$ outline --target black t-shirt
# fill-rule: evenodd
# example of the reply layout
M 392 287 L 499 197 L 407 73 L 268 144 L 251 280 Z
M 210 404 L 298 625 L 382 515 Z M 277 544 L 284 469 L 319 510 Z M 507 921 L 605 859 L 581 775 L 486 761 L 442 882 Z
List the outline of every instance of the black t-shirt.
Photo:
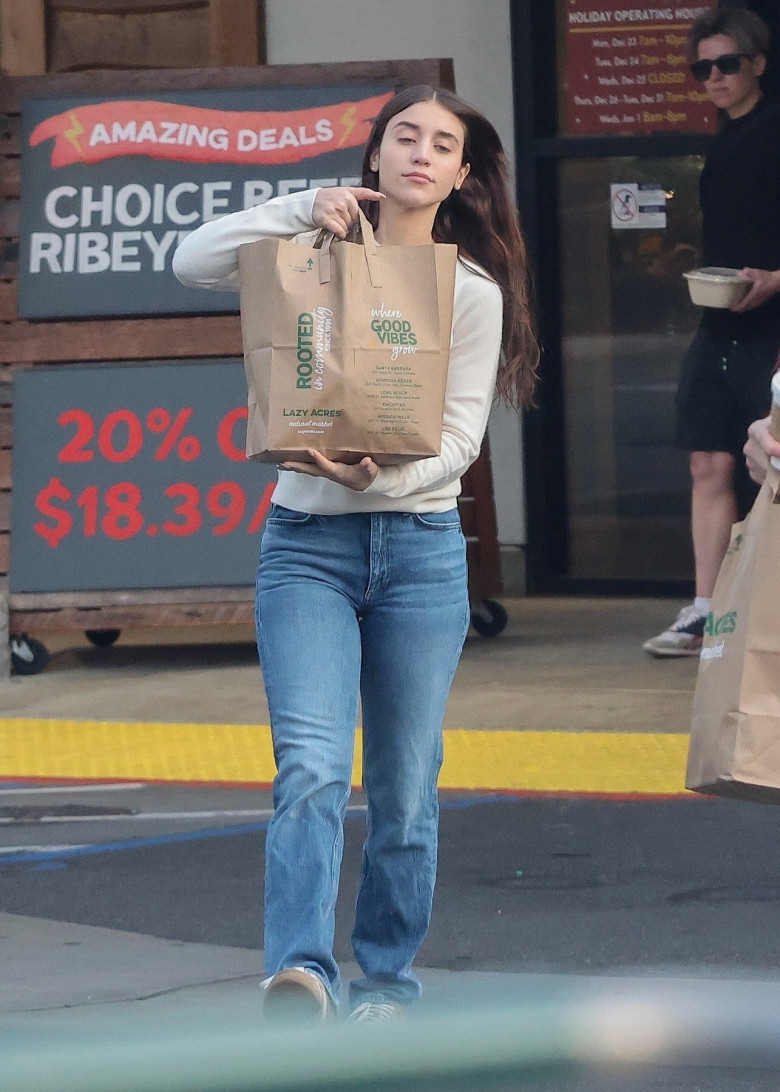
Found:
M 711 143 L 700 181 L 700 199 L 703 218 L 703 265 L 737 268 L 748 267 L 769 270 L 780 270 L 780 104 L 763 97 L 748 115 L 727 122 Z M 780 337 L 780 293 L 761 307 L 742 314 L 712 310 L 705 314 L 706 325 L 735 337 Z

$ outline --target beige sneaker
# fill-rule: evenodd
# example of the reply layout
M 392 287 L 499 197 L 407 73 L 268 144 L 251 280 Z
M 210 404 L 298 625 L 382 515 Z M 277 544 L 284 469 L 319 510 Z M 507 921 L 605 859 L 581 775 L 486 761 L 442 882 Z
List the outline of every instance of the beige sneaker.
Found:
M 264 992 L 263 1005 L 263 1013 L 266 1019 L 273 1022 L 294 1021 L 319 1022 L 334 1018 L 336 1014 L 335 1006 L 322 980 L 315 972 L 303 967 L 296 967 L 283 970 L 265 980 L 261 985 Z

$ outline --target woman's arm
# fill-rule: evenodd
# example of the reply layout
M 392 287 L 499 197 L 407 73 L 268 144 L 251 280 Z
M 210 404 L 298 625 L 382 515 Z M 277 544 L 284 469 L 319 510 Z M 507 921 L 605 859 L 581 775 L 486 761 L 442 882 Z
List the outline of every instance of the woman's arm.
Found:
M 289 238 L 313 229 L 312 211 L 317 191 L 311 190 L 289 194 L 239 212 L 228 214 L 204 223 L 184 238 L 174 253 L 172 267 L 177 278 L 187 286 L 238 291 L 238 249 L 243 244 L 267 237 Z
M 240 212 L 225 215 L 201 225 L 187 236 L 178 247 L 173 258 L 173 270 L 178 279 L 188 286 L 238 291 L 238 250 L 241 245 L 263 238 L 291 238 L 314 229 L 324 228 L 342 238 L 346 236 L 349 226 L 358 218 L 358 200 L 379 200 L 383 195 L 362 187 L 326 187 L 282 196 Z

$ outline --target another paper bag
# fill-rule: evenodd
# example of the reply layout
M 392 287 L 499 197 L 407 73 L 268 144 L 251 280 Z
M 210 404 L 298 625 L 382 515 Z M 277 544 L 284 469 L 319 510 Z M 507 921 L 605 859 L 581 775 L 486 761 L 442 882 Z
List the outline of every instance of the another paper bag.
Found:
M 746 520 L 733 527 L 730 544 L 718 577 L 707 622 L 696 685 L 686 781 L 687 787 L 698 792 L 780 804 L 780 496 L 780 472 L 772 467 Z
M 306 448 L 314 448 L 333 460 L 357 461 L 368 453 L 381 465 L 440 454 L 443 408 L 450 348 L 457 246 L 446 244 L 415 246 L 376 246 L 370 224 L 360 213 L 361 241 L 341 241 L 328 236 L 320 250 L 288 241 L 267 239 L 240 246 L 241 321 L 249 396 L 247 456 L 266 462 L 307 459 Z

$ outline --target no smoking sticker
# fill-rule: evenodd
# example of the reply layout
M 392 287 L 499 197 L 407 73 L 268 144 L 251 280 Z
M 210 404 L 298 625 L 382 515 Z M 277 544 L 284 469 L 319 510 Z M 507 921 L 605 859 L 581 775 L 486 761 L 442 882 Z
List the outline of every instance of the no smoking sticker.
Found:
M 666 191 L 655 184 L 624 183 L 610 185 L 610 196 L 611 227 L 617 229 L 666 228 Z
M 637 220 L 638 210 L 637 187 L 631 185 L 625 186 L 612 186 L 612 226 L 626 227 L 631 225 Z

